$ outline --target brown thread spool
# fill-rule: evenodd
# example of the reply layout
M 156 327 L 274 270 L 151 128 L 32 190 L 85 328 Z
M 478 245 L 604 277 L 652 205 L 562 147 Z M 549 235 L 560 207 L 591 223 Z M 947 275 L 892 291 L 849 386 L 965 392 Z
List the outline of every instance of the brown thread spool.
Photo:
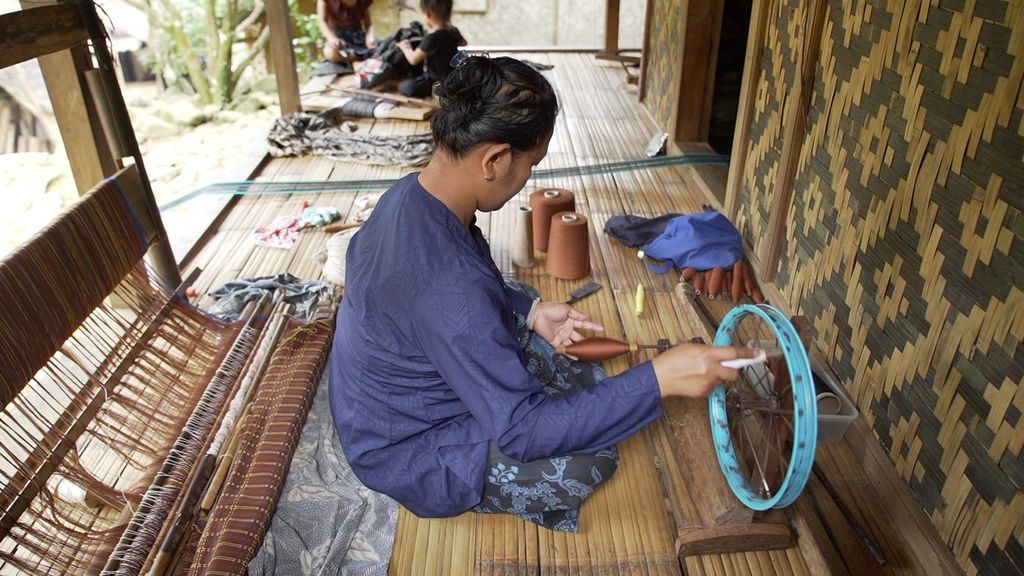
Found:
M 551 222 L 554 215 L 561 212 L 575 212 L 574 194 L 569 190 L 558 188 L 547 188 L 537 190 L 530 194 L 529 202 L 533 212 L 533 242 L 535 249 L 545 252 L 548 250 Z
M 749 263 L 744 261 L 743 266 L 744 275 L 743 280 L 744 291 L 747 296 L 751 297 L 756 286 L 753 268 L 751 267 Z
M 693 277 L 692 284 L 694 292 L 697 296 L 701 295 L 704 289 L 705 285 L 705 273 L 698 271 Z
M 564 347 L 557 348 L 556 352 L 573 356 L 583 360 L 596 361 L 603 361 L 630 352 L 636 352 L 639 348 L 638 343 L 629 343 L 605 337 L 589 337 L 581 341 L 572 343 Z
M 732 273 L 731 286 L 731 296 L 734 303 L 739 301 L 741 299 L 743 292 L 743 278 L 744 272 L 742 260 L 738 260 L 734 265 Z
M 723 281 L 724 273 L 724 269 L 720 268 L 715 268 L 710 271 L 706 284 L 708 299 L 714 300 L 720 293 Z
M 534 265 L 533 240 L 533 226 L 532 224 L 533 212 L 532 208 L 528 206 L 520 206 L 516 214 L 516 220 L 515 239 L 513 249 L 513 264 L 518 267 L 531 267 Z
M 554 277 L 562 279 L 578 279 L 590 273 L 588 233 L 587 218 L 581 214 L 570 212 L 563 212 L 552 216 L 549 250 L 547 261 L 547 273 Z

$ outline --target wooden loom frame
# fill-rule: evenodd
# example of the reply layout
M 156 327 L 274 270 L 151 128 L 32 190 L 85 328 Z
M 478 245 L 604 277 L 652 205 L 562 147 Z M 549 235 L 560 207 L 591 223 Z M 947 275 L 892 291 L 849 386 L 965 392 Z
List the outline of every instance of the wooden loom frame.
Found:
M 133 210 L 151 226 L 149 258 L 158 274 L 175 287 L 181 283 L 180 273 L 164 229 L 129 115 L 114 72 L 114 60 L 108 48 L 104 29 L 91 0 L 77 0 L 27 8 L 0 16 L 0 69 L 35 58 L 39 60 L 78 190 L 83 195 L 97 183 L 112 176 L 127 165 L 125 159 L 130 157 L 137 171 L 142 194 Z

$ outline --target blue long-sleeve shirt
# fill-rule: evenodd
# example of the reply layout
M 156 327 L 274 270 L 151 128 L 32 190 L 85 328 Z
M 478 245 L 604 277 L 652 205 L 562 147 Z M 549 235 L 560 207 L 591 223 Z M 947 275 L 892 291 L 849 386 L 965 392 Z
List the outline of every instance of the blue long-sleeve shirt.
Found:
M 366 486 L 391 496 L 419 516 L 450 516 L 478 505 L 482 495 L 489 440 L 493 440 L 504 454 L 524 462 L 574 452 L 595 451 L 623 440 L 661 415 L 659 390 L 652 366 L 647 362 L 585 390 L 553 396 L 543 393 L 540 382 L 526 370 L 519 357 L 514 311 L 526 315 L 532 302 L 520 292 L 507 290 L 479 228 L 473 223 L 468 229 L 444 204 L 424 190 L 415 172 L 398 181 L 381 198 L 369 219 L 352 239 L 346 257 L 346 288 L 339 312 L 330 365 L 330 397 L 332 413 L 345 454 L 355 474 Z

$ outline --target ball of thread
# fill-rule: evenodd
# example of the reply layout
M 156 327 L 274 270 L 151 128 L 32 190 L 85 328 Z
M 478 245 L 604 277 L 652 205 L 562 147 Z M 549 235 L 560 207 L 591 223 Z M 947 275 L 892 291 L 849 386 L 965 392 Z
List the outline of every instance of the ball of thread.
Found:
M 551 220 L 554 215 L 561 212 L 575 212 L 575 205 L 574 194 L 569 190 L 558 188 L 547 188 L 534 191 L 530 196 L 529 200 L 533 213 L 533 242 L 535 249 L 544 252 L 548 250 Z
M 587 220 L 584 215 L 573 212 L 563 212 L 553 215 L 551 221 L 551 229 L 547 263 L 547 273 L 556 278 L 571 280 L 580 278 L 587 275 L 590 271 L 589 252 L 589 241 Z
M 514 265 L 518 267 L 531 267 L 534 265 L 533 240 L 533 227 L 532 223 L 533 211 L 531 207 L 527 206 L 519 206 L 516 215 L 515 235 L 512 260 Z

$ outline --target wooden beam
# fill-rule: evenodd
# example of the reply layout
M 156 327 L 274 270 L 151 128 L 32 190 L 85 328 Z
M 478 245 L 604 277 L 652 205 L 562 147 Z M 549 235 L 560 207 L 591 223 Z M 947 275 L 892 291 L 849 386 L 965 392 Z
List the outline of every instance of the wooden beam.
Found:
M 106 31 L 91 0 L 82 3 L 84 24 L 91 40 L 93 53 L 101 73 L 97 75 L 104 88 L 102 100 L 90 101 L 88 117 L 98 135 L 94 141 L 95 148 L 108 156 L 112 154 L 109 142 L 100 125 L 100 117 L 104 116 L 118 135 L 120 152 L 114 162 L 114 168 L 104 174 L 111 177 L 125 158 L 130 155 L 138 172 L 141 185 L 141 193 L 153 236 L 147 255 L 155 270 L 167 284 L 175 286 L 181 285 L 182 281 L 159 211 L 125 101 L 113 71 L 117 65 L 112 54 L 108 48 Z M 88 66 L 79 68 L 80 85 L 85 85 L 84 72 Z M 103 113 L 98 112 L 102 106 Z
M 799 73 L 785 115 L 783 145 L 769 219 L 767 242 L 761 243 L 762 266 L 758 273 L 764 283 L 775 280 L 793 194 L 793 184 L 804 139 L 804 135 L 813 89 L 814 74 L 817 66 L 828 4 L 825 0 L 810 0 L 808 11 L 809 21 L 805 27 L 806 35 L 800 59 Z
M 713 554 L 785 549 L 793 545 L 794 539 L 791 529 L 783 524 L 763 522 L 754 522 L 746 524 L 730 524 L 726 525 L 684 529 L 679 531 L 676 542 L 676 551 L 680 559 L 690 556 Z
M 610 58 L 618 54 L 619 50 L 618 42 L 619 36 L 620 0 L 606 0 L 605 23 L 605 46 L 603 51 L 598 53 L 595 57 L 606 59 Z
M 643 39 L 640 70 L 638 83 L 639 85 L 638 102 L 644 102 L 646 97 L 646 88 L 650 54 L 651 18 L 652 20 L 653 0 L 647 0 L 645 8 L 645 17 L 643 33 Z
M 270 28 L 270 35 L 269 48 L 279 94 L 279 101 L 282 114 L 297 112 L 301 110 L 296 62 L 292 46 L 291 25 L 287 0 L 268 0 L 266 6 L 267 24 Z
M 705 105 L 708 91 L 712 91 L 714 86 L 715 38 L 718 33 L 714 28 L 718 4 L 725 0 L 689 0 L 684 3 L 683 34 L 679 56 L 680 66 L 677 105 L 673 113 L 671 139 L 675 142 L 707 142 L 710 123 L 710 107 Z
M 118 185 L 131 212 L 140 225 L 145 236 L 147 245 L 150 245 L 159 238 L 163 231 L 154 220 L 151 208 L 146 195 L 146 190 L 139 169 L 138 165 L 129 165 L 117 173 L 113 178 Z
M 911 566 L 918 566 L 921 574 L 948 575 L 963 574 L 963 570 L 912 492 L 908 483 L 899 476 L 878 439 L 860 415 L 852 421 L 845 434 L 845 442 L 862 467 L 863 473 L 875 486 L 875 492 L 883 502 L 868 503 L 860 502 L 855 507 L 874 505 L 880 509 L 888 511 L 888 518 L 894 527 L 893 531 L 907 542 L 903 549 L 911 558 L 904 560 Z
M 731 220 L 735 221 L 739 198 L 742 185 L 743 171 L 749 146 L 748 138 L 754 110 L 757 83 L 760 77 L 760 62 L 769 8 L 769 2 L 755 1 L 752 6 L 752 11 L 747 40 L 735 130 L 724 199 L 724 212 Z
M 79 193 L 85 194 L 106 177 L 115 173 L 118 167 L 108 148 L 106 138 L 98 121 L 94 121 L 92 100 L 79 73 L 91 67 L 91 58 L 86 47 L 80 45 L 56 53 L 41 56 L 38 60 L 70 167 Z
M 710 125 L 716 85 L 718 57 L 720 49 L 721 35 L 725 6 L 725 0 L 715 0 L 711 8 L 711 21 L 710 25 L 711 43 L 706 70 L 703 108 L 704 112 L 701 129 L 702 137 L 700 141 L 707 142 L 710 135 Z
M 84 42 L 88 39 L 81 12 L 77 3 L 66 3 L 30 8 L 6 14 L 0 15 L 0 69 L 35 58 L 63 50 Z

